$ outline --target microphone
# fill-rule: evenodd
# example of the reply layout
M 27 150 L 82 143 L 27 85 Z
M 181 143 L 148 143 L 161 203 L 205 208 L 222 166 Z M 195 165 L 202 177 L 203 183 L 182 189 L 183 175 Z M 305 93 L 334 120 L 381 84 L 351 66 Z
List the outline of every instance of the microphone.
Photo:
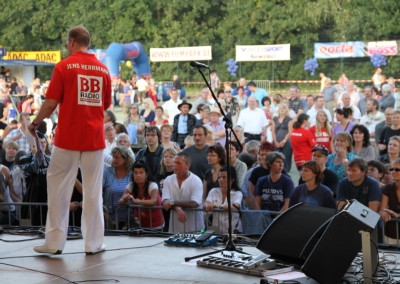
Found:
M 195 61 L 191 61 L 190 64 L 191 67 L 200 68 L 204 68 L 209 69 L 209 66 L 205 64 Z

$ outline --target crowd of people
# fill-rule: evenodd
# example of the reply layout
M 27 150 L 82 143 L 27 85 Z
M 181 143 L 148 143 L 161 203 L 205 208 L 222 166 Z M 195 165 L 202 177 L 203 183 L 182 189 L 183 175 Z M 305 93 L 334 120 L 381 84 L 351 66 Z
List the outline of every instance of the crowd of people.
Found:
M 400 98 L 393 78 L 372 86 L 358 87 L 343 74 L 336 85 L 321 72 L 321 90 L 315 94 L 303 95 L 299 86 L 290 86 L 288 98 L 278 93 L 270 94 L 255 83 L 241 78 L 236 85 L 220 83 L 218 76 L 213 73 L 213 89 L 217 96 L 215 101 L 207 87 L 193 100 L 181 96 L 182 85 L 177 75 L 173 75 L 173 85 L 167 89 L 167 101 L 153 80 L 134 75 L 129 83 L 121 79 L 113 80 L 113 105 L 122 107 L 125 119 L 118 122 L 112 106 L 106 110 L 104 116 L 105 149 L 103 153 L 104 170 L 103 179 L 103 204 L 109 224 L 114 228 L 147 227 L 174 232 L 198 231 L 208 226 L 217 227 L 223 233 L 227 232 L 227 195 L 231 194 L 234 229 L 241 233 L 242 225 L 239 216 L 240 209 L 277 211 L 282 212 L 299 202 L 333 208 L 344 205 L 343 200 L 355 199 L 379 213 L 387 224 L 385 232 L 389 240 L 396 239 L 397 233 L 393 226 L 392 218 L 398 218 L 400 211 L 397 205 L 400 191 Z M 28 143 L 25 126 L 37 112 L 46 98 L 47 85 L 35 79 L 29 89 L 8 75 L 1 74 L 0 110 L 3 147 L 0 183 L 3 187 L 0 202 L 46 202 L 46 167 L 37 163 L 37 146 Z M 30 213 L 33 225 L 44 224 L 45 211 L 19 210 L 11 204 L 7 210 L 2 210 L 1 223 L 15 223 Z M 54 130 L 57 126 L 57 110 L 38 127 L 43 150 L 50 161 Z M 70 205 L 71 215 L 79 216 L 82 188 L 80 174 L 75 181 L 75 193 Z M 292 171 L 299 171 L 300 180 L 296 181 L 290 176 Z M 24 94 L 23 99 L 16 101 L 10 94 Z M 226 122 L 233 126 L 233 132 L 225 128 Z M 127 209 L 126 205 L 135 205 L 133 209 Z M 232 179 L 227 180 L 228 170 Z

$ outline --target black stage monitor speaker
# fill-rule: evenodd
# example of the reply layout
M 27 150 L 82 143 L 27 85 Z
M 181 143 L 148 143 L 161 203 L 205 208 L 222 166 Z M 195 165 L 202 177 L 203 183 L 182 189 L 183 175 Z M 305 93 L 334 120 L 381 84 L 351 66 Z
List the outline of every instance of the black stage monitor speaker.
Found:
M 332 220 L 320 228 L 313 236 L 305 247 L 301 257 L 307 258 L 301 269 L 305 274 L 321 283 L 332 284 L 339 283 L 349 268 L 354 259 L 361 250 L 361 236 L 360 231 L 365 231 L 372 232 L 378 223 L 380 215 L 355 200 L 350 205 L 332 218 Z M 374 255 L 376 258 L 376 250 Z
M 310 239 L 318 229 L 335 215 L 335 210 L 332 209 L 314 206 L 302 203 L 296 204 L 298 205 L 293 206 L 276 218 L 265 231 L 257 244 L 257 248 L 261 251 L 267 254 L 270 254 L 272 258 L 282 261 L 288 264 L 296 265 L 299 267 L 304 264 L 305 259 L 302 253 L 304 248 Z

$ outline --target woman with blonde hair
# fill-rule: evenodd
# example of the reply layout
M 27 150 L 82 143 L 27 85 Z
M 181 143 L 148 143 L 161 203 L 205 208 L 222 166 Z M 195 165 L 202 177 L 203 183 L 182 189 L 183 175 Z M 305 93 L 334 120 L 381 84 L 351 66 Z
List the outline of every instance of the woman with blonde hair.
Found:
M 173 133 L 173 128 L 172 126 L 168 124 L 163 124 L 160 129 L 161 133 L 161 144 L 162 144 L 164 148 L 173 148 L 178 152 L 182 151 L 181 150 L 179 145 L 175 142 L 171 141 L 172 131 Z
M 155 108 L 154 103 L 150 98 L 146 98 L 144 99 L 143 100 L 143 108 L 140 113 L 140 114 L 145 120 L 145 125 L 149 127 L 154 120 L 155 118 Z
M 271 121 L 271 128 L 273 143 L 276 148 L 279 152 L 283 153 L 286 158 L 285 161 L 285 169 L 289 172 L 291 168 L 292 154 L 292 149 L 290 140 L 290 136 L 292 131 L 293 125 L 293 120 L 289 116 L 289 109 L 288 104 L 282 103 L 278 105 L 277 113 L 277 117 L 275 115 Z
M 330 124 L 328 120 L 328 117 L 324 110 L 321 110 L 317 112 L 316 119 L 316 124 L 312 126 L 309 130 L 313 135 L 315 139 L 316 144 L 325 146 L 330 151 L 328 152 L 332 152 L 332 130 Z
M 379 161 L 383 163 L 384 164 L 392 164 L 399 158 L 400 154 L 400 136 L 393 136 L 389 139 L 388 148 L 388 152 L 385 154 L 381 156 L 380 155 Z
M 139 108 L 137 104 L 134 104 L 130 105 L 126 105 L 126 109 L 127 117 L 124 122 L 124 124 L 127 129 L 130 139 L 131 142 L 134 147 L 138 149 L 142 148 L 146 145 L 145 142 L 144 136 L 145 124 L 145 119 L 140 115 Z

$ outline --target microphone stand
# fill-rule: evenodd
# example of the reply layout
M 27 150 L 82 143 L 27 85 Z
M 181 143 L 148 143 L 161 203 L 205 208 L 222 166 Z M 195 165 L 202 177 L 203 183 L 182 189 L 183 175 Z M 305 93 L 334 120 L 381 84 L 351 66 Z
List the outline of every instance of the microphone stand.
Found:
M 228 214 L 228 239 L 226 245 L 224 249 L 218 250 L 203 254 L 192 257 L 186 257 L 185 262 L 191 261 L 190 260 L 225 251 L 232 252 L 236 251 L 237 252 L 243 253 L 241 250 L 237 249 L 233 241 L 232 230 L 232 219 L 231 196 L 231 182 L 230 157 L 229 152 L 230 154 L 229 135 L 229 131 L 230 129 L 242 149 L 242 146 L 232 127 L 232 122 L 230 118 L 226 115 L 222 107 L 213 91 L 200 66 L 197 66 L 199 71 L 202 76 L 204 81 L 209 89 L 220 110 L 222 115 L 225 122 L 225 146 L 227 161 L 227 176 L 228 182 L 227 186 L 228 186 L 227 192 Z

